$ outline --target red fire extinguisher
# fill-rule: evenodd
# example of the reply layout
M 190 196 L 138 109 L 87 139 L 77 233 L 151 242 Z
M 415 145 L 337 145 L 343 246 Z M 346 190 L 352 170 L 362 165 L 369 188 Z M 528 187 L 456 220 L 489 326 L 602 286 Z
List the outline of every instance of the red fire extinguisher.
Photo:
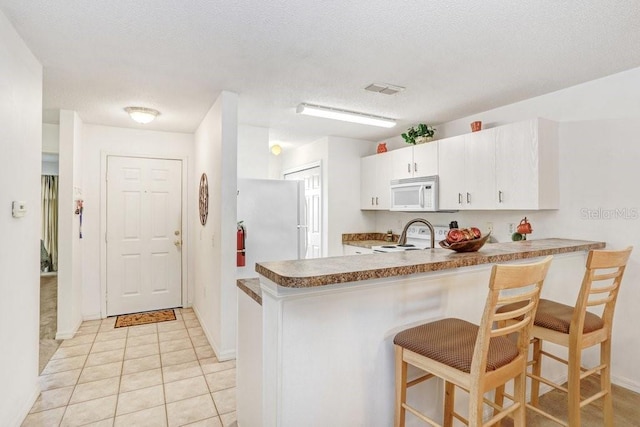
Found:
M 237 266 L 241 267 L 245 266 L 246 262 L 245 242 L 246 236 L 246 230 L 242 220 L 237 223 Z

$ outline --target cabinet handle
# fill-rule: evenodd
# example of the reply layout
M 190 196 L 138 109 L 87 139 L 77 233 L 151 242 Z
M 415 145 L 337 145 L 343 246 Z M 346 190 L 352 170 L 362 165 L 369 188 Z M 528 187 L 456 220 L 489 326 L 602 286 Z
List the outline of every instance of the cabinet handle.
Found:
M 371 205 L 374 206 L 375 205 L 374 201 L 374 197 L 372 197 L 371 200 Z
M 501 191 L 499 191 L 498 194 L 499 197 L 498 198 L 499 203 L 503 203 L 503 192 Z
M 407 165 L 407 172 L 410 173 L 411 173 L 411 165 L 409 162 Z
M 461 206 L 462 202 L 462 193 L 458 193 L 458 202 Z
M 470 199 L 471 200 L 470 194 L 468 191 L 466 194 L 466 200 L 469 205 L 471 203 Z
M 378 201 L 378 197 L 375 197 L 375 204 L 376 206 L 379 205 Z
M 414 172 L 418 172 L 417 163 L 414 163 Z

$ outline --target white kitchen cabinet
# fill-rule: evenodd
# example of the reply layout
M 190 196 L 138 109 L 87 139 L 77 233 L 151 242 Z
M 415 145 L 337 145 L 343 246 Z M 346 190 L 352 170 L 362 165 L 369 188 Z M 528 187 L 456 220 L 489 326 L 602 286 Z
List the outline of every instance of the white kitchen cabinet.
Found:
M 391 152 L 387 152 L 361 158 L 361 179 L 360 188 L 361 210 L 389 210 L 390 206 L 390 186 Z
M 438 174 L 438 141 L 435 141 L 391 151 L 392 158 L 391 177 L 392 180 L 417 177 L 432 176 Z
M 495 190 L 495 132 L 491 129 L 473 134 L 459 136 L 442 140 L 439 148 L 439 208 L 446 210 L 492 209 L 495 204 L 494 198 Z
M 557 123 L 542 119 L 534 119 L 440 140 L 439 151 L 439 208 L 443 210 L 484 210 L 551 209 L 558 208 L 558 152 Z
M 359 247 L 360 246 L 347 245 L 343 245 L 343 255 L 348 256 L 346 255 L 351 255 L 372 254 L 373 250 L 369 248 Z
M 496 132 L 496 173 L 497 209 L 557 209 L 559 205 L 559 181 L 558 126 L 556 122 L 543 119 L 534 119 L 495 128 Z
M 465 170 L 464 166 L 465 150 L 465 135 L 449 138 L 440 141 L 439 152 L 439 209 L 448 210 L 461 210 L 465 208 L 463 202 L 463 195 L 466 186 L 465 181 Z
M 477 132 L 465 136 L 465 191 L 463 199 L 466 209 L 481 210 L 494 209 L 496 204 L 495 179 L 495 137 L 496 133 L 494 128 Z

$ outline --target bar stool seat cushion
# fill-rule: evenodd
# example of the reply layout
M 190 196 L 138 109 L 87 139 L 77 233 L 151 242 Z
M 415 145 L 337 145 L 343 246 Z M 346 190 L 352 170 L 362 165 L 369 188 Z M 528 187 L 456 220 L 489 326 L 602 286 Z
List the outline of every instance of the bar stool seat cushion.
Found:
M 397 334 L 394 339 L 394 343 L 406 349 L 454 368 L 466 373 L 470 373 L 472 360 L 479 327 L 476 325 L 457 318 L 448 318 L 407 329 Z M 495 337 L 490 340 L 486 372 L 493 371 L 509 363 L 518 356 L 518 349 L 515 343 L 505 337 Z
M 534 323 L 537 326 L 556 331 L 561 333 L 568 334 L 574 309 L 573 307 L 549 300 L 540 299 Z M 598 316 L 587 311 L 585 317 L 583 333 L 589 333 L 600 329 L 604 327 L 604 321 Z M 497 310 L 499 312 L 502 310 L 513 310 L 513 307 L 522 303 L 514 303 L 502 307 Z

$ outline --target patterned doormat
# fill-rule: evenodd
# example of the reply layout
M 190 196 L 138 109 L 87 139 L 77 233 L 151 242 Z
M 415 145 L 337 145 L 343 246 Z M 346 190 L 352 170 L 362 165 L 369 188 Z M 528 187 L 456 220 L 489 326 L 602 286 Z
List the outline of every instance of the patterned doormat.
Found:
M 130 314 L 117 316 L 115 328 L 126 327 L 154 323 L 176 320 L 174 309 L 167 309 L 165 310 L 161 310 Z

